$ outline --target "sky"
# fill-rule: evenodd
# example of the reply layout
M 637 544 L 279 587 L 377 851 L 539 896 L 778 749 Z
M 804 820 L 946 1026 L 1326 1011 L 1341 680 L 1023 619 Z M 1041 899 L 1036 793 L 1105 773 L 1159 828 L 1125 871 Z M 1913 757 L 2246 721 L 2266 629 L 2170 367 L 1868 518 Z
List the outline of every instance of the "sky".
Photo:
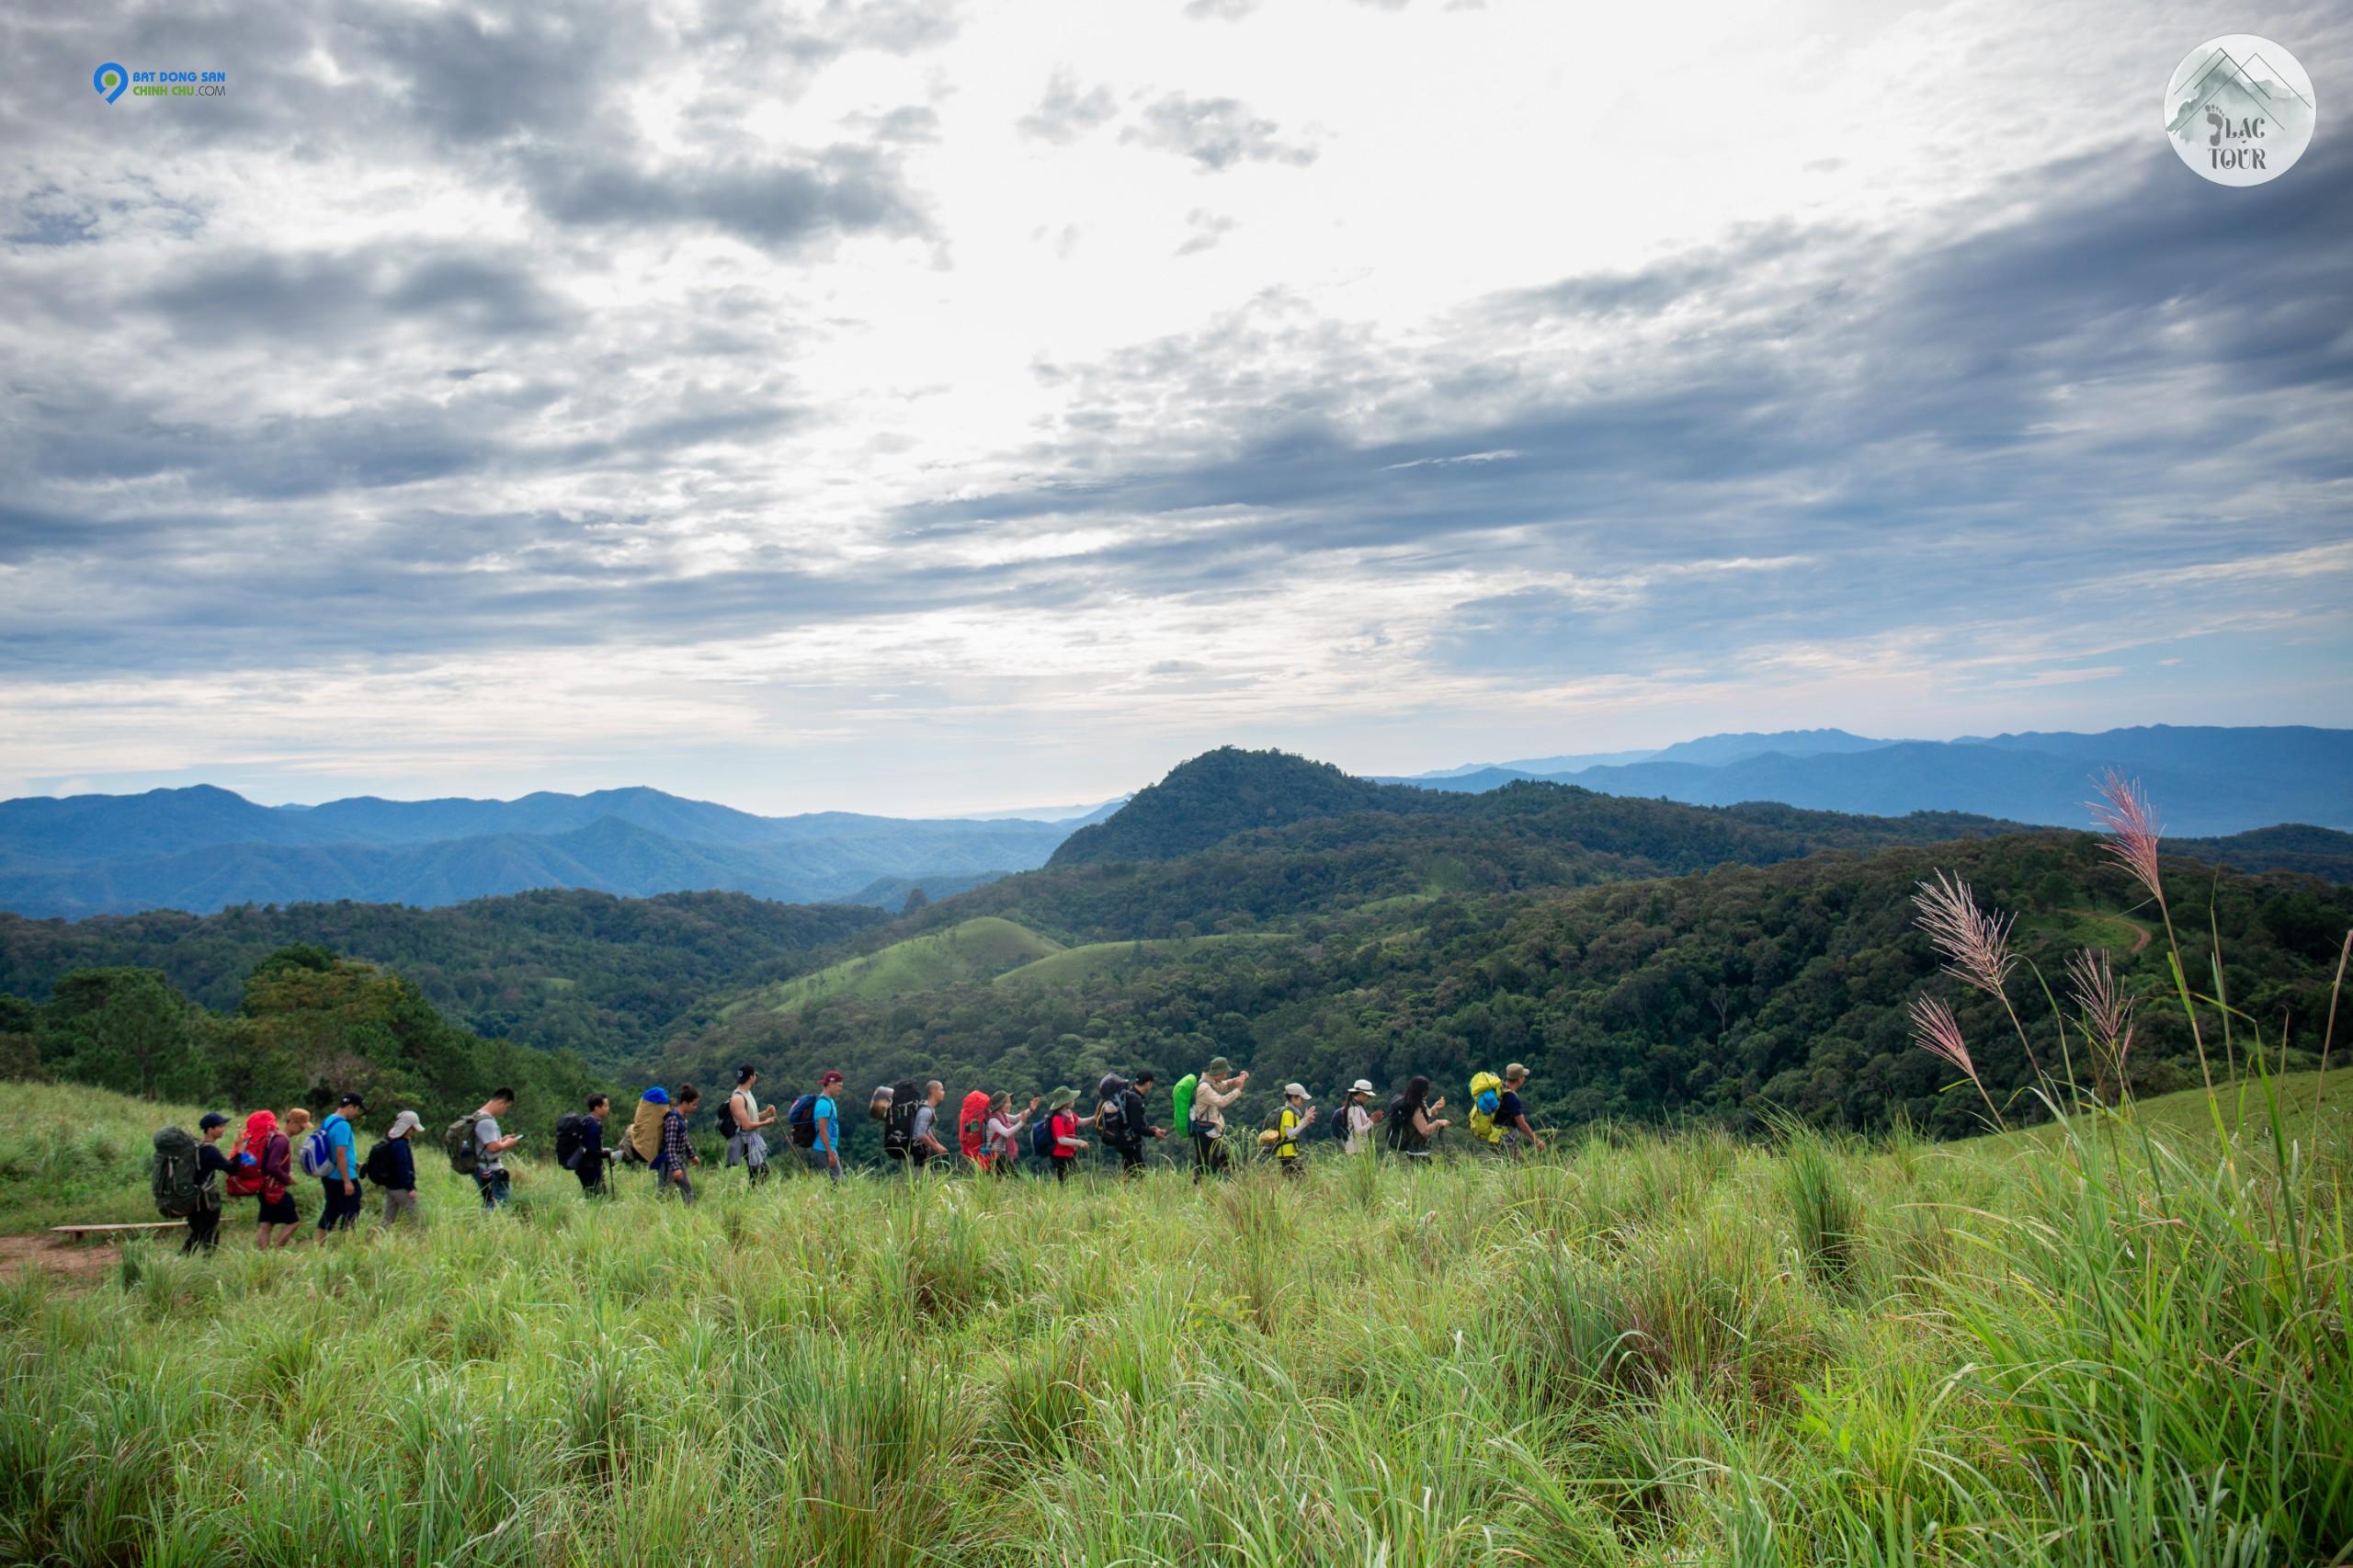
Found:
M 1906 738 L 2145 723 L 2353 723 L 2353 149 L 2330 123 L 2353 73 L 2353 18 L 2339 6 L 1748 4 L 1582 7 L 1548 0 L 901 0 L 792 5 L 36 0 L 1 9 L 0 797 L 215 782 L 267 802 L 652 786 L 756 810 L 942 813 L 1108 799 L 1215 744 L 1276 745 L 1369 774 L 1651 746 L 1716 731 L 1828 726 Z M 2174 63 L 2212 33 L 2247 30 L 2284 43 L 2313 77 L 2320 131 L 2298 167 L 2252 189 L 2207 185 L 2171 152 L 2159 108 Z M 227 74 L 220 97 L 105 99 L 90 84 L 99 64 Z

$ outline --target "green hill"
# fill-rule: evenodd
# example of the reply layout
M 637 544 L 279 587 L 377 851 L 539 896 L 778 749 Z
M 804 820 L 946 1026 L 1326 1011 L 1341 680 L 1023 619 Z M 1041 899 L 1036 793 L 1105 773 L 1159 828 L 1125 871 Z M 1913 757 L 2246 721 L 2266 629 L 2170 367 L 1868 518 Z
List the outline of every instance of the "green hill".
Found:
M 1213 947 L 1262 945 L 1290 940 L 1282 933 L 1239 933 L 1185 938 L 1097 943 L 1066 949 L 995 977 L 998 986 L 1074 984 L 1091 980 L 1120 976 L 1149 965 L 1182 961 Z
M 1048 864 L 1062 867 L 1120 860 L 1142 861 L 1164 859 L 1206 848 L 1237 833 L 1370 809 L 1414 809 L 1433 792 L 1378 785 L 1348 776 L 1334 767 L 1278 751 L 1247 751 L 1229 745 L 1182 763 L 1158 783 L 1143 789 L 1108 820 L 1079 830 L 1057 848 Z
M 843 961 L 733 999 L 717 1009 L 722 1018 L 733 1018 L 749 1012 L 785 1012 L 822 1000 L 879 1001 L 970 982 L 984 981 L 1062 951 L 1060 945 L 1011 921 L 995 916 L 979 916 L 935 932 L 894 943 L 869 955 Z

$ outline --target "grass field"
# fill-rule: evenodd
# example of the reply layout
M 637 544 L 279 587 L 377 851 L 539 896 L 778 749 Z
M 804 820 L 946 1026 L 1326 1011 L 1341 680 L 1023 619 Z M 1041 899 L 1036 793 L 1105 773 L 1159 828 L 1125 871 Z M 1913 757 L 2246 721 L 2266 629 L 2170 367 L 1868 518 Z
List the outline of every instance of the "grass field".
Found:
M 1465 1160 L 1421 1171 L 1326 1155 L 1298 1183 L 1256 1167 L 1206 1191 L 1168 1172 L 1133 1184 L 786 1179 L 756 1193 L 712 1169 L 699 1207 L 656 1206 L 639 1181 L 594 1208 L 557 1172 L 527 1169 L 511 1212 L 483 1217 L 438 1160 L 426 1182 L 429 1230 L 259 1256 L 233 1209 L 222 1253 L 194 1261 L 141 1244 L 94 1285 L 30 1275 L 0 1288 L 0 1559 L 69 1562 L 958 1563 L 2325 1563 L 2353 1545 L 2353 1298 L 2343 1199 L 2346 1101 L 2290 1079 L 2217 1145 L 2202 1096 L 1958 1145 L 1599 1131 L 1518 1168 Z M 89 1148 L 89 1180 L 138 1180 L 108 1149 L 143 1145 L 156 1108 L 111 1096 L 13 1085 L 0 1101 L 0 1149 Z
M 997 916 L 983 916 L 886 947 L 876 952 L 763 988 L 722 1006 L 719 1016 L 729 1018 L 751 1006 L 781 1012 L 824 996 L 884 999 L 966 982 L 983 981 L 1063 950 L 1059 944 L 1016 923 Z
M 1153 939 L 1088 944 L 1067 948 L 995 976 L 995 983 L 1004 986 L 1072 984 L 1094 977 L 1125 973 L 1153 963 L 1179 960 L 1218 948 L 1245 949 L 1293 940 L 1284 933 L 1234 933 L 1183 938 Z

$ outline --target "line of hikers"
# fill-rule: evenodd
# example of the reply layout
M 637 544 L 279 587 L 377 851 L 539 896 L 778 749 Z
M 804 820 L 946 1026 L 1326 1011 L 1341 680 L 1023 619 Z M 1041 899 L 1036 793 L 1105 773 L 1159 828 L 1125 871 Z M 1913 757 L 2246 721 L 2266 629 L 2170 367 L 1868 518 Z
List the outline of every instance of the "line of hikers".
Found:
M 259 1247 L 290 1244 L 301 1222 L 292 1194 L 298 1176 L 321 1182 L 317 1237 L 351 1228 L 363 1210 L 362 1183 L 383 1192 L 382 1228 L 419 1222 L 414 1136 L 423 1125 L 415 1110 L 402 1109 L 363 1160 L 358 1153 L 358 1119 L 368 1112 L 364 1096 L 349 1092 L 318 1126 L 306 1109 L 253 1111 L 230 1151 L 220 1147 L 230 1119 L 214 1111 L 202 1116 L 195 1137 L 174 1126 L 155 1133 L 152 1183 L 160 1213 L 188 1223 L 184 1254 L 215 1247 L 223 1196 L 257 1199 Z M 882 1123 L 883 1153 L 914 1176 L 956 1158 L 974 1171 L 1005 1177 L 1017 1174 L 1025 1149 L 1062 1183 L 1095 1142 L 1117 1155 L 1123 1176 L 1142 1169 L 1149 1142 L 1171 1136 L 1147 1108 L 1157 1077 L 1147 1069 L 1130 1078 L 1108 1073 L 1097 1084 L 1094 1111 L 1081 1118 L 1076 1090 L 1064 1086 L 1017 1108 L 1012 1094 L 973 1089 L 962 1098 L 951 1150 L 938 1119 L 947 1090 L 939 1079 L 877 1087 L 869 1099 L 869 1117 Z M 596 1094 L 555 1124 L 553 1155 L 593 1199 L 611 1196 L 616 1165 L 644 1165 L 657 1198 L 695 1202 L 693 1171 L 702 1165 L 688 1130 L 703 1096 L 691 1084 L 672 1094 L 658 1085 L 645 1091 L 617 1142 L 607 1142 L 609 1096 Z M 1384 1109 L 1371 1108 L 1376 1088 L 1361 1077 L 1349 1085 L 1323 1135 L 1350 1156 L 1383 1148 L 1408 1161 L 1427 1160 L 1451 1120 L 1427 1076 L 1415 1076 Z M 1174 1132 L 1190 1142 L 1194 1181 L 1232 1168 L 1226 1113 L 1244 1094 L 1250 1076 L 1222 1055 L 1172 1085 Z M 472 1178 L 484 1210 L 505 1205 L 512 1189 L 505 1156 L 527 1137 L 502 1128 L 517 1096 L 506 1087 L 444 1130 L 443 1146 L 453 1170 Z M 1508 1155 L 1542 1148 L 1521 1099 L 1529 1069 L 1512 1062 L 1500 1076 L 1483 1071 L 1470 1079 L 1473 1105 L 1466 1128 L 1473 1147 Z M 838 1182 L 843 1167 L 841 1073 L 830 1071 L 783 1112 L 784 1136 L 813 1174 Z M 768 1131 L 779 1124 L 779 1108 L 759 1103 L 757 1067 L 745 1063 L 717 1116 L 728 1165 L 743 1165 L 754 1185 L 772 1174 Z M 1302 1084 L 1289 1083 L 1255 1144 L 1288 1176 L 1298 1175 L 1320 1113 Z

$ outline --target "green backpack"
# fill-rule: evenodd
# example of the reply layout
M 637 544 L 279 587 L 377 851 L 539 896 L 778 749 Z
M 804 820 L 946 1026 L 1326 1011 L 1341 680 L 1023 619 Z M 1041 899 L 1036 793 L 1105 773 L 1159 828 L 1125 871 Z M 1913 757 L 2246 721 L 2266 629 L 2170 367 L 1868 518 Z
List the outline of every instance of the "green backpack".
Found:
M 220 1208 L 221 1197 L 216 1182 L 199 1176 L 198 1140 L 177 1126 L 166 1126 L 154 1132 L 151 1186 L 158 1211 L 165 1219 L 180 1220 Z
M 1191 1109 L 1199 1082 L 1199 1074 L 1188 1074 L 1174 1085 L 1173 1094 L 1174 1120 L 1178 1133 L 1188 1138 L 1192 1136 Z
M 479 1153 L 473 1135 L 478 1115 L 471 1114 L 450 1124 L 445 1131 L 443 1142 L 453 1173 L 468 1176 L 477 1175 L 479 1167 Z

